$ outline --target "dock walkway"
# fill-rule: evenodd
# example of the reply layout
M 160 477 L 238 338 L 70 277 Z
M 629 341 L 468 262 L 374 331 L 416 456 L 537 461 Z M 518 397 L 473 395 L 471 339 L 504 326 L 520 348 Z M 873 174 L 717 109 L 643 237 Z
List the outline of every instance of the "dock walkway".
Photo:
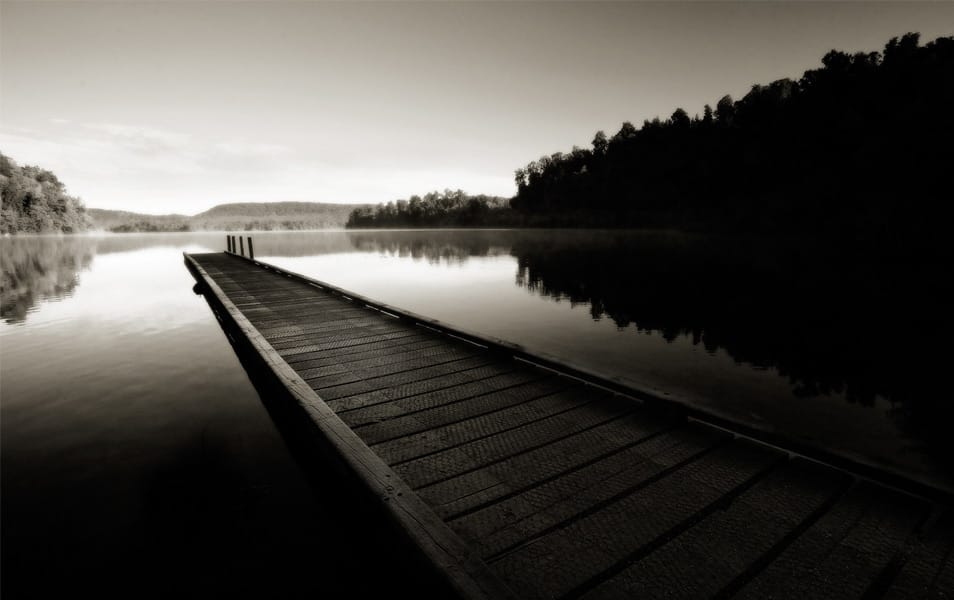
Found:
M 588 380 L 573 369 L 528 359 L 526 355 L 376 303 L 332 286 L 228 253 L 186 255 L 186 262 L 213 308 L 227 317 L 284 388 L 314 432 L 399 527 L 462 597 L 577 598 L 945 598 L 954 592 L 954 517 L 944 506 L 782 450 L 632 397 L 609 382 Z

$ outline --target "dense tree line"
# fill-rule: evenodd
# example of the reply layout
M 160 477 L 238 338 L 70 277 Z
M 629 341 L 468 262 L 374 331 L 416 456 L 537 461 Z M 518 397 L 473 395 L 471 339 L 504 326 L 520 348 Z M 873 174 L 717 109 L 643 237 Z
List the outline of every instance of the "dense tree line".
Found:
M 89 225 L 85 207 L 78 198 L 67 195 L 64 184 L 51 172 L 36 166 L 19 166 L 11 159 L 0 152 L 0 195 L 2 195 L 2 207 L 0 207 L 0 234 L 27 233 L 68 232 L 85 231 Z
M 459 227 L 516 225 L 518 216 L 511 211 L 507 199 L 484 195 L 471 196 L 460 190 L 446 190 L 442 192 L 431 192 L 422 196 L 414 195 L 409 198 L 380 204 L 375 207 L 363 207 L 353 210 L 349 216 L 346 227 L 351 228 L 390 227 Z
M 152 233 L 159 232 L 187 232 L 192 230 L 187 223 L 172 224 L 168 223 L 160 223 L 147 219 L 126 223 L 108 228 L 108 231 L 115 233 L 148 232 Z
M 951 190 L 949 170 L 954 158 L 954 38 L 946 37 L 920 46 L 918 33 L 890 40 L 882 52 L 850 54 L 834 50 L 824 56 L 821 68 L 806 71 L 798 81 L 783 79 L 767 85 L 756 85 L 738 102 L 727 96 L 694 117 L 677 108 L 669 119 L 645 121 L 640 129 L 628 122 L 611 138 L 598 131 L 590 148 L 546 156 L 515 172 L 518 193 L 512 200 L 513 209 L 526 216 L 547 216 L 550 224 L 603 224 L 636 226 L 721 227 L 753 231 L 851 231 L 862 235 L 908 237 L 907 233 L 947 230 Z

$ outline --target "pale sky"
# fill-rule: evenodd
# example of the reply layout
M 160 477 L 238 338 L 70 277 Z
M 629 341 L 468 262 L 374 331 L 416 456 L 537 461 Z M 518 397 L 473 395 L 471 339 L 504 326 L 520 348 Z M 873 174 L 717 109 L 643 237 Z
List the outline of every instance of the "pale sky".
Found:
M 954 33 L 954 3 L 819 2 L 507 3 L 131 2 L 12 2 L 0 1 L 0 150 L 22 164 L 38 164 L 55 172 L 88 206 L 154 213 L 197 213 L 218 203 L 248 201 L 380 202 L 446 188 L 508 196 L 514 194 L 513 170 L 542 155 L 588 145 L 597 129 L 613 134 L 623 121 L 668 116 L 678 105 L 693 115 L 728 92 L 738 99 L 754 84 L 800 75 L 830 49 L 879 51 L 890 37 L 920 30 L 923 41 Z

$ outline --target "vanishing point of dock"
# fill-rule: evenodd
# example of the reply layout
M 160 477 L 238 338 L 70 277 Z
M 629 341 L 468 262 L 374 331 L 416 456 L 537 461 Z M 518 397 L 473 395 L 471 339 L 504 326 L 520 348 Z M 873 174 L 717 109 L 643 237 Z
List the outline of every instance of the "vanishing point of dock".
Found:
M 534 356 L 513 345 L 471 334 L 240 255 L 230 238 L 228 253 L 186 254 L 185 261 L 237 346 L 254 356 L 314 444 L 354 482 L 355 489 L 376 504 L 394 528 L 439 573 L 457 596 L 469 598 L 946 598 L 954 592 L 954 518 L 947 499 L 876 482 L 874 478 L 766 443 L 682 409 L 545 357 Z

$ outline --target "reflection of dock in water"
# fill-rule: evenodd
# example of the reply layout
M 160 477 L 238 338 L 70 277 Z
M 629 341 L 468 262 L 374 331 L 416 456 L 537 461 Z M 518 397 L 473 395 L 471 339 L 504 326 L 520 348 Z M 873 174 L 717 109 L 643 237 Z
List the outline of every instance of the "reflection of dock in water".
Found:
M 545 598 L 606 597 L 941 597 L 954 591 L 953 514 L 937 504 L 713 426 L 682 409 L 501 342 L 478 337 L 310 279 L 228 253 L 186 255 L 186 262 L 235 344 L 259 366 L 252 377 L 267 377 L 296 419 L 299 432 L 332 458 L 382 509 L 396 527 L 461 596 Z

